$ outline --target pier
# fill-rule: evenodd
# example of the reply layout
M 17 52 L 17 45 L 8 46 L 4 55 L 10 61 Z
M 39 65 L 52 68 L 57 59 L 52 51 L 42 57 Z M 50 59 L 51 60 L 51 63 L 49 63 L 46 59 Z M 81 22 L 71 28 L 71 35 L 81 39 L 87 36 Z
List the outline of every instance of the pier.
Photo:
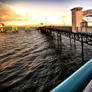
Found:
M 57 38 L 60 42 L 61 45 L 62 43 L 62 35 L 68 37 L 70 40 L 70 45 L 71 47 L 72 43 L 76 49 L 76 41 L 79 41 L 81 44 L 81 50 L 82 62 L 84 62 L 84 53 L 83 49 L 84 47 L 84 43 L 92 46 L 92 34 L 79 32 L 74 33 L 76 32 L 71 32 L 73 31 L 69 29 L 71 28 L 66 28 L 68 27 L 59 29 L 54 27 L 55 28 L 49 27 L 40 27 L 39 30 L 40 28 L 41 32 L 46 34 L 50 36 L 54 36 L 52 37 L 54 38 L 58 37 Z M 71 40 L 73 39 L 73 44 L 72 41 Z
M 56 37 L 54 36 L 57 36 L 58 41 L 59 39 L 60 44 L 62 43 L 61 40 L 62 42 L 61 38 L 62 40 L 62 35 L 68 37 L 70 40 L 70 47 L 72 43 L 71 41 L 73 38 L 73 42 L 75 49 L 76 47 L 76 41 L 79 41 L 81 44 L 81 50 L 82 62 L 84 62 L 84 53 L 83 49 L 84 47 L 84 43 L 92 46 L 92 27 L 88 27 L 88 22 L 82 19 L 85 17 L 87 17 L 92 16 L 92 10 L 88 10 L 82 11 L 83 8 L 81 7 L 77 7 L 72 9 L 71 8 L 72 16 L 72 27 L 64 26 L 60 27 L 50 26 L 39 27 L 39 28 L 41 31 L 41 32 L 49 35 L 54 37 L 55 39 Z
M 50 36 L 55 39 L 57 39 L 59 43 L 58 45 L 62 46 L 62 36 L 65 36 L 69 38 L 70 47 L 73 46 L 76 50 L 76 43 L 77 41 L 81 43 L 81 60 L 84 65 L 85 58 L 84 60 L 84 58 L 85 54 L 84 56 L 84 45 L 86 44 L 92 46 L 92 27 L 88 27 L 88 25 L 87 21 L 85 21 L 84 22 L 83 17 L 88 16 L 86 17 L 91 16 L 92 18 L 92 10 L 90 10 L 82 11 L 82 7 L 78 7 L 74 8 L 70 11 L 72 11 L 72 27 L 64 26 L 60 27 L 52 26 L 54 27 L 50 26 L 47 26 L 39 27 L 39 30 L 43 33 Z M 92 62 L 91 62 L 92 60 L 90 60 L 90 61 L 83 66 L 68 78 L 58 86 L 50 92 L 59 92 L 63 91 L 68 92 L 79 92 L 80 90 L 83 91 L 83 90 L 87 84 L 90 79 L 91 81 L 92 75 L 89 75 L 92 74 L 92 67 L 91 69 L 88 65 L 89 62 L 91 63 L 89 64 L 90 66 Z M 81 72 L 82 68 L 84 70 L 86 70 L 86 72 L 82 71 L 84 72 Z M 88 69 L 84 69 L 85 66 L 87 66 L 86 68 Z M 75 84 L 73 83 L 75 80 Z M 71 86 L 68 85 L 72 84 L 71 85 Z M 87 73 L 89 74 L 85 74 L 86 73 Z M 86 79 L 85 81 L 83 80 Z M 90 73 L 89 71 L 90 69 Z M 75 77 L 76 75 L 76 79 Z M 79 86 L 80 84 L 80 88 Z

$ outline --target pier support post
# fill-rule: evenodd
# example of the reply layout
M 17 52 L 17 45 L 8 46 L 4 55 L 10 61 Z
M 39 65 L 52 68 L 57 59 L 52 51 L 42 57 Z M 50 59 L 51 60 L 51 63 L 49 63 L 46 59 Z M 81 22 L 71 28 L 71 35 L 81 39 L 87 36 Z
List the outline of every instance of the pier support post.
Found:
M 82 52 L 81 50 L 82 58 L 82 64 L 84 61 L 84 47 L 83 40 L 83 36 L 81 36 L 81 48 Z
M 75 32 L 74 35 L 74 48 L 76 48 L 76 43 Z
M 71 34 L 69 34 L 70 42 L 70 47 L 71 45 Z
M 60 48 L 62 52 L 62 34 L 60 32 Z

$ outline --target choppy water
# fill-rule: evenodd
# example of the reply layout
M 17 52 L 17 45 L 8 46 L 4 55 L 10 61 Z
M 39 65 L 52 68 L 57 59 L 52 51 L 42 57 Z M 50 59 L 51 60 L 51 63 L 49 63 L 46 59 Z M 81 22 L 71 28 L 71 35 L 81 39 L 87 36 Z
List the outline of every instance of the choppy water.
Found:
M 75 49 L 71 51 L 67 46 L 68 44 L 66 39 L 64 38 L 66 41 L 67 42 L 62 45 L 62 51 L 57 48 L 55 48 L 55 46 L 57 42 L 52 40 L 51 38 L 35 30 L 34 30 L 30 32 L 26 32 L 23 30 L 22 30 L 17 33 L 13 33 L 9 31 L 10 32 L 4 33 L 0 33 L 0 92 L 5 92 L 3 91 L 10 92 L 48 92 L 58 84 L 66 78 L 77 69 L 82 65 L 80 54 L 76 53 L 73 57 L 72 54 L 75 53 Z M 79 50 L 80 52 L 80 49 L 77 49 L 77 51 Z M 89 55 L 91 53 L 90 51 Z M 77 63 L 76 61 L 77 59 Z

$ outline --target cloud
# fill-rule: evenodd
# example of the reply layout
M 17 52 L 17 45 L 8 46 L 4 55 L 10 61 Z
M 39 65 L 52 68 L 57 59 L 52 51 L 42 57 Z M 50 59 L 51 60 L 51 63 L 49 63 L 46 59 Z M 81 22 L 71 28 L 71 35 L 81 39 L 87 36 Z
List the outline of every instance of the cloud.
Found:
M 11 6 L 7 4 L 0 2 L 0 21 L 13 21 L 15 20 L 18 21 L 22 19 L 20 18 L 21 16 L 11 9 Z

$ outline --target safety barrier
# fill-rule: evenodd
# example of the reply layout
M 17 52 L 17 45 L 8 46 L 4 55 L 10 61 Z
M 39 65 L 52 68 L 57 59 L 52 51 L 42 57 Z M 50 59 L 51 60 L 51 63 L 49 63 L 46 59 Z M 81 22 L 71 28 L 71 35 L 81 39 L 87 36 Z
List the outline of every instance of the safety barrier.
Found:
M 63 82 L 60 84 L 55 88 L 50 92 L 81 92 L 79 90 L 83 88 L 85 84 L 86 82 L 87 84 L 87 82 L 92 76 L 92 59 L 89 61 L 74 73 L 68 78 Z

